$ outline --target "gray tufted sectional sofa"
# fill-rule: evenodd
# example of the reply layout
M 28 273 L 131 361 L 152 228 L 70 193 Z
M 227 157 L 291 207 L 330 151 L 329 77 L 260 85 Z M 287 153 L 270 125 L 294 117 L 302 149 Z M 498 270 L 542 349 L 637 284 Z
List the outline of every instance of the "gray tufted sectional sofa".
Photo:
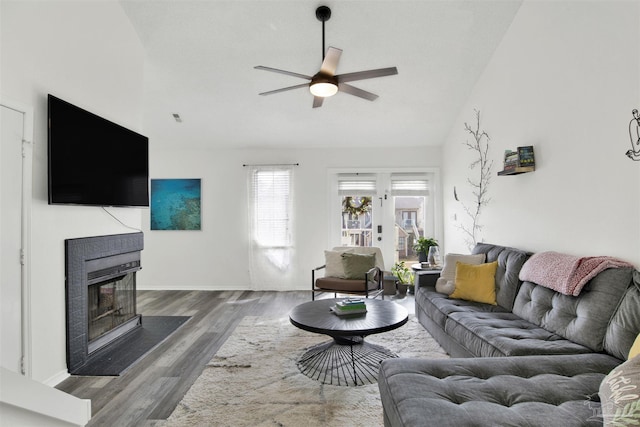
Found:
M 486 253 L 486 262 L 499 261 L 496 276 L 496 306 L 450 298 L 446 295 L 436 292 L 433 286 L 417 286 L 415 298 L 416 315 L 421 323 L 450 355 L 452 359 L 389 359 L 382 363 L 378 380 L 386 426 L 595 426 L 603 423 L 598 391 L 601 382 L 610 371 L 624 361 L 640 329 L 640 273 L 630 268 L 607 269 L 591 280 L 577 297 L 564 295 L 530 282 L 521 282 L 517 276 L 530 254 L 518 249 L 489 244 L 477 244 L 472 253 Z

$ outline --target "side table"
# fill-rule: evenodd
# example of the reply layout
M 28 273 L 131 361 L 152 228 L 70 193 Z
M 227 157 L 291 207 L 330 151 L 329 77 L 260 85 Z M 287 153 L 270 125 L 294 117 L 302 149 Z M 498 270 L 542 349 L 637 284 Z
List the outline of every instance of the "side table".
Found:
M 416 287 L 425 286 L 434 286 L 442 271 L 441 269 L 421 269 L 416 271 L 415 272 L 415 276 L 414 283 Z

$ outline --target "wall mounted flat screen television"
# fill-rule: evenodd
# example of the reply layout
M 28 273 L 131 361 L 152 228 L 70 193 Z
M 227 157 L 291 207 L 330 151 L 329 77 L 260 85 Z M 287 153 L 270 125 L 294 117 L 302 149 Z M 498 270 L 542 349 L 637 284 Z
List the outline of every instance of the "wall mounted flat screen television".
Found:
M 148 138 L 135 132 L 69 103 L 52 95 L 48 95 L 48 204 L 69 204 L 98 206 L 149 207 Z

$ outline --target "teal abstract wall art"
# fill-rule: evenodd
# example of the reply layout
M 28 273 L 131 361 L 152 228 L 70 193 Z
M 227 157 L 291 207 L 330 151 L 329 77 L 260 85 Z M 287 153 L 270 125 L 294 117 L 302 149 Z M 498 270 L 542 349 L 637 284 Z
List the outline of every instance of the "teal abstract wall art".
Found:
M 201 179 L 151 179 L 150 230 L 201 230 Z

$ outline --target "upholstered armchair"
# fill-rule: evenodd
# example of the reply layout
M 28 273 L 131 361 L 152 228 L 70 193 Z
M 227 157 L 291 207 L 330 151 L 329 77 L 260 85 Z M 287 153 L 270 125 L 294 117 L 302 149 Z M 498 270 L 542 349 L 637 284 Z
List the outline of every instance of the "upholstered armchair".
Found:
M 330 292 L 334 294 L 334 298 L 338 294 L 351 294 L 374 298 L 381 294 L 384 300 L 383 287 L 384 263 L 380 249 L 376 247 L 337 247 L 325 252 L 325 264 L 312 270 L 312 300 L 315 300 L 316 293 Z M 324 271 L 323 277 L 316 277 L 317 272 Z

